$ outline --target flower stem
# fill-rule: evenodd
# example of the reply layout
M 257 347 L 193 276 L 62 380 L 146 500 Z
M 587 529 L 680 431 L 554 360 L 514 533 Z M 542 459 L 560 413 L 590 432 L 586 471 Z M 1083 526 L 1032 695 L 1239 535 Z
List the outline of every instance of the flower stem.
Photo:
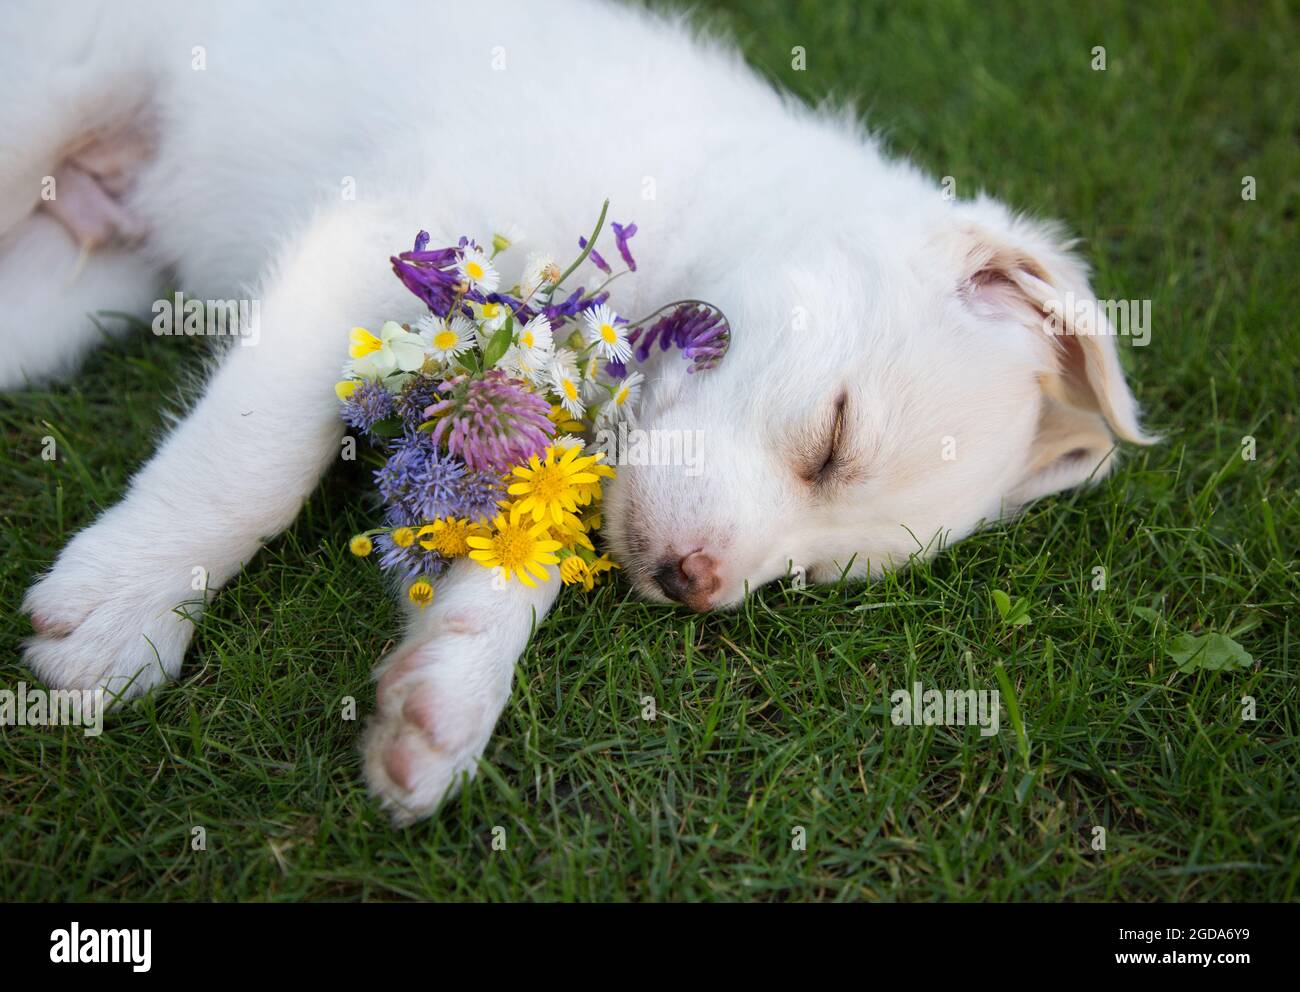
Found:
M 726 316 L 715 306 L 704 301 L 695 299 L 683 299 L 666 304 L 647 315 L 626 325 L 627 329 L 635 328 L 647 322 L 665 311 L 687 305 L 697 305 L 718 312 L 726 322 Z
M 604 202 L 594 229 L 586 247 L 578 257 L 549 288 L 549 292 L 553 293 L 574 272 L 593 250 L 598 236 L 603 227 L 609 204 L 608 197 Z

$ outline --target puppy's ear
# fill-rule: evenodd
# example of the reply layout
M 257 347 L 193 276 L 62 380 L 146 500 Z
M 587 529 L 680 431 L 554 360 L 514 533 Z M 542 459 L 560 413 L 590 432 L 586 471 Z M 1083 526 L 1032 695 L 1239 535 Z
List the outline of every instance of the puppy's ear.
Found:
M 986 200 L 973 205 L 978 216 L 963 220 L 951 244 L 960 274 L 958 292 L 963 304 L 983 319 L 1015 324 L 1042 339 L 1049 365 L 1039 379 L 1044 393 L 1036 438 L 1024 476 L 1009 498 L 1020 504 L 1103 475 L 1110 469 L 1115 437 L 1144 446 L 1159 440 L 1140 429 L 1136 405 L 1119 363 L 1114 330 L 1090 289 L 1085 265 L 1069 251 L 1070 246 L 1053 227 L 1012 217 Z M 1091 320 L 1076 321 L 1081 302 Z

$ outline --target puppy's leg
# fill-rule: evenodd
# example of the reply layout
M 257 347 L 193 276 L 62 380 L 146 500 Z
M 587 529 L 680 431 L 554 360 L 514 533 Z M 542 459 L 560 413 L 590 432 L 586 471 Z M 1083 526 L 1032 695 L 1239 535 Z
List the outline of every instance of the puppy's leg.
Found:
M 346 220 L 320 225 L 299 244 L 260 302 L 260 336 L 233 343 L 200 402 L 132 481 L 126 497 L 70 542 L 47 575 L 30 589 L 24 603 L 38 635 L 26 643 L 26 661 L 49 686 L 75 688 L 105 687 L 131 696 L 177 673 L 194 626 L 184 615 L 201 610 L 206 595 L 230 579 L 267 539 L 289 525 L 331 459 L 337 457 L 342 429 L 332 388 L 344 360 L 346 327 L 392 311 L 394 300 L 379 287 L 395 281 L 387 271 L 384 252 L 370 243 L 375 232 Z
M 468 559 L 458 559 L 437 585 L 435 603 L 413 616 L 405 641 L 376 669 L 378 712 L 368 728 L 364 746 L 365 770 L 369 786 L 400 825 L 428 815 L 459 788 L 463 776 L 473 777 L 494 726 L 509 697 L 515 663 L 524 650 L 533 629 L 553 604 L 562 582 L 556 574 L 533 590 L 515 581 L 494 583 L 494 572 Z

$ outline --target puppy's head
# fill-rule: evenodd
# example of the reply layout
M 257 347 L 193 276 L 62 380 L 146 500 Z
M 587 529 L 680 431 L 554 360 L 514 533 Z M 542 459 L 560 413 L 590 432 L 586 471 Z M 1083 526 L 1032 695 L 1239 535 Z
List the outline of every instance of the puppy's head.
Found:
M 654 600 L 673 599 L 700 611 L 737 604 L 748 590 L 794 571 L 812 581 L 878 573 L 929 552 L 1036 498 L 1099 477 L 1109 469 L 1116 439 L 1147 444 L 1117 358 L 1115 330 L 1095 306 L 1084 269 L 1053 229 L 1014 218 L 996 204 L 982 199 L 882 233 L 878 222 L 827 239 L 753 245 L 748 259 L 699 294 L 722 305 L 734 328 L 731 351 L 716 369 L 692 377 L 669 355 L 649 374 L 641 414 L 620 452 L 619 478 L 608 490 L 605 534 L 637 589 Z

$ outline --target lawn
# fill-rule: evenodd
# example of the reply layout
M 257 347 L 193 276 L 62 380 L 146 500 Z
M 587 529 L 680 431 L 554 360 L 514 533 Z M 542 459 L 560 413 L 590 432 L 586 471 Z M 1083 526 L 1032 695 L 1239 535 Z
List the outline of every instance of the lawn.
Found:
M 433 821 L 394 832 L 359 784 L 358 722 L 341 718 L 345 696 L 373 708 L 369 671 L 397 631 L 397 613 L 374 570 L 349 559 L 343 539 L 362 525 L 363 473 L 340 467 L 287 534 L 274 540 L 203 618 L 179 684 L 118 714 L 98 740 L 71 729 L 0 728 L 0 897 L 22 900 L 598 899 L 603 900 L 1293 900 L 1300 874 L 1300 691 L 1296 678 L 1300 476 L 1296 473 L 1300 283 L 1297 15 L 1291 4 L 1124 3 L 884 4 L 734 0 L 701 12 L 733 32 L 754 64 L 805 99 L 852 98 L 890 148 L 955 181 L 959 196 L 982 188 L 1022 208 L 1063 219 L 1081 238 L 1099 296 L 1153 301 L 1150 346 L 1121 348 L 1137 395 L 1164 444 L 1135 452 L 1099 487 L 1039 502 L 1028 513 L 878 584 L 762 589 L 739 612 L 704 617 L 636 602 L 624 583 L 562 602 L 530 646 L 478 780 Z M 30 627 L 15 609 L 27 585 L 75 531 L 118 498 L 182 398 L 176 384 L 204 368 L 204 343 L 141 333 L 96 352 L 76 383 L 0 397 L 0 602 L 0 688 L 31 679 L 15 656 Z M 973 728 L 893 726 L 889 693 L 919 680 L 929 687 L 1005 688 L 1002 732 L 986 739 Z M 1182 634 L 1228 634 L 1254 659 L 1243 669 L 1182 671 L 1170 653 Z M 1025 601 L 1029 624 L 1006 623 L 992 591 Z M 61 460 L 40 459 L 43 436 L 60 438 Z M 656 700 L 657 719 L 641 719 L 644 696 Z M 193 828 L 205 828 L 206 850 L 192 850 Z M 806 69 L 791 69 L 794 46 L 804 48 Z

